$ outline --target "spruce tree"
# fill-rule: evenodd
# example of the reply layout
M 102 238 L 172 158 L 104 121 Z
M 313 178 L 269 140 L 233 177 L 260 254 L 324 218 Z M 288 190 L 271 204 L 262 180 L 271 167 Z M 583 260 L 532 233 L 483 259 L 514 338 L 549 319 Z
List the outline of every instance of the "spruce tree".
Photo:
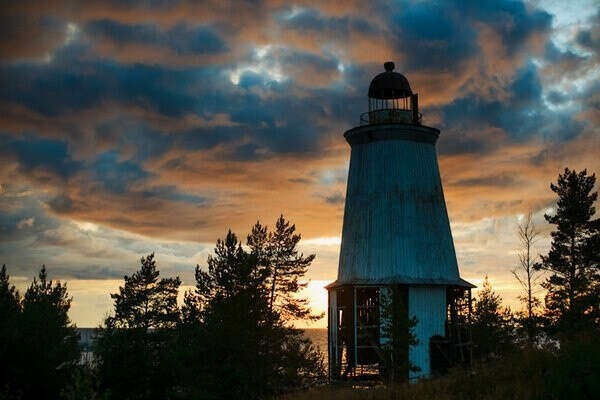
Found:
M 421 369 L 411 362 L 409 355 L 410 351 L 410 347 L 419 344 L 419 341 L 414 333 L 414 329 L 418 322 L 416 317 L 409 317 L 408 310 L 405 299 L 407 296 L 403 294 L 401 288 L 397 286 L 384 289 L 381 298 L 381 337 L 382 349 L 384 356 L 387 377 L 390 383 L 407 381 L 411 372 L 419 372 Z
M 307 298 L 298 297 L 297 294 L 309 284 L 303 279 L 315 257 L 314 253 L 305 257 L 297 248 L 302 236 L 296 233 L 296 227 L 288 221 L 281 215 L 276 222 L 274 230 L 269 233 L 266 227 L 257 222 L 248 238 L 247 243 L 252 253 L 269 273 L 266 285 L 269 295 L 269 305 L 270 309 L 279 313 L 283 319 L 287 321 L 296 319 L 315 320 L 322 318 L 323 314 L 313 314 Z
M 179 287 L 181 283 L 179 277 L 159 279 L 159 272 L 156 265 L 153 253 L 141 259 L 141 269 L 130 276 L 124 276 L 124 285 L 119 288 L 119 293 L 111 294 L 114 304 L 115 314 L 106 320 L 107 326 L 122 328 L 141 328 L 145 330 L 152 328 L 157 329 L 174 327 L 179 319 L 179 310 L 177 304 L 177 296 Z
M 322 357 L 299 330 L 288 327 L 283 324 L 279 314 L 270 308 L 269 271 L 259 261 L 255 253 L 246 252 L 235 234 L 229 231 L 224 240 L 218 239 L 213 255 L 209 256 L 206 271 L 196 266 L 196 288 L 185 296 L 183 327 L 181 331 L 185 336 L 180 341 L 179 352 L 186 358 L 180 375 L 186 377 L 185 390 L 192 399 L 200 396 L 220 398 L 265 398 L 284 390 L 300 387 L 322 375 Z
M 548 271 L 550 275 L 542 285 L 548 291 L 545 300 L 546 309 L 545 314 L 554 330 L 567 332 L 599 326 L 600 310 L 600 219 L 592 219 L 596 212 L 594 205 L 598 195 L 593 189 L 596 181 L 595 174 L 588 175 L 586 170 L 579 172 L 565 168 L 564 172 L 558 176 L 557 184 L 551 183 L 550 189 L 558 195 L 556 211 L 553 215 L 546 214 L 545 218 L 550 224 L 555 225 L 555 229 L 551 234 L 552 239 L 551 248 L 547 255 L 541 257 L 541 262 L 535 265 L 536 269 Z
M 48 279 L 45 266 L 42 266 L 41 271 L 28 288 L 22 300 L 22 312 L 19 319 L 19 329 L 20 337 L 19 344 L 20 354 L 17 361 L 20 365 L 19 372 L 22 388 L 26 398 L 47 399 L 56 399 L 69 378 L 80 359 L 79 338 L 76 328 L 71 322 L 68 315 L 72 300 L 68 294 L 66 285 Z
M 513 340 L 513 317 L 510 309 L 502 306 L 502 298 L 497 294 L 493 290 L 486 275 L 483 283 L 483 287 L 473 302 L 472 325 L 472 331 L 474 346 L 474 357 L 486 359 L 492 356 L 500 356 L 508 351 L 512 348 Z
M 112 398 L 165 398 L 175 382 L 175 362 L 170 348 L 175 338 L 175 328 L 180 318 L 177 302 L 178 290 L 181 282 L 179 278 L 159 278 L 160 274 L 153 253 L 142 259 L 140 269 L 131 275 L 124 277 L 124 285 L 119 288 L 119 293 L 110 294 L 114 304 L 114 315 L 107 317 L 104 326 L 100 331 L 95 342 L 95 353 L 98 375 L 102 383 L 101 389 L 110 391 Z
M 18 330 L 18 320 L 21 310 L 21 299 L 19 294 L 14 285 L 10 284 L 9 277 L 5 265 L 3 265 L 0 272 L 0 359 L 6 362 L 0 362 L 0 391 L 5 390 L 9 392 L 15 388 L 15 382 L 14 365 L 7 360 L 14 360 L 18 355 L 18 351 L 17 346 L 19 337 Z

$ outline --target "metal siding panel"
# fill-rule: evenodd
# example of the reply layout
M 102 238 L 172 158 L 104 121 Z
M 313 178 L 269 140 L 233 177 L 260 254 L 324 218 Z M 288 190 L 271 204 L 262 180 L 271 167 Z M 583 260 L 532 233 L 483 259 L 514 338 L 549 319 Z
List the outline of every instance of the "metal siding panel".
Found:
M 409 357 L 412 363 L 421 369 L 419 372 L 414 372 L 410 374 L 410 378 L 427 377 L 430 373 L 430 365 L 429 340 L 433 335 L 445 335 L 446 305 L 446 289 L 443 287 L 410 287 L 408 304 L 410 317 L 417 317 L 417 324 L 414 329 L 414 333 L 419 341 L 417 345 L 411 347 L 409 351 Z
M 329 290 L 328 325 L 328 368 L 330 379 L 333 370 L 338 359 L 338 349 L 337 342 L 338 324 L 337 317 L 338 319 L 337 302 L 337 293 L 335 289 Z
M 380 280 L 394 277 L 459 279 L 458 270 L 453 242 L 442 189 L 434 144 L 407 140 L 387 140 L 353 145 L 350 159 L 338 277 L 340 283 L 356 280 Z M 393 128 L 380 128 L 392 132 Z

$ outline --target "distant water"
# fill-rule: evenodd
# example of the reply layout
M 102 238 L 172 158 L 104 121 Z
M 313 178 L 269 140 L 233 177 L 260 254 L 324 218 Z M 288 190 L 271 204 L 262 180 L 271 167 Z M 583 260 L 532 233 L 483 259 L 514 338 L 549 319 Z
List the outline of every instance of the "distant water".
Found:
M 316 346 L 318 346 L 323 355 L 325 359 L 325 363 L 327 363 L 327 329 L 304 329 L 304 335 L 313 342 Z
M 93 354 L 91 351 L 91 347 L 92 341 L 97 331 L 95 328 L 78 328 L 80 335 L 80 342 L 83 351 L 82 358 L 82 362 L 93 360 Z M 304 329 L 304 335 L 314 343 L 317 346 L 323 354 L 326 362 L 327 362 L 327 329 L 318 328 L 320 329 Z

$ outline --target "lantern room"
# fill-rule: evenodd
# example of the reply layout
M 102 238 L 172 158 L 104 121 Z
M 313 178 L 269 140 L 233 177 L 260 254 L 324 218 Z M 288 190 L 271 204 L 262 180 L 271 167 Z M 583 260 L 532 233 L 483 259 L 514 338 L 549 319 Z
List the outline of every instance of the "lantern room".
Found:
M 421 124 L 421 115 L 418 110 L 418 94 L 412 92 L 410 85 L 406 77 L 398 72 L 394 72 L 395 66 L 393 62 L 389 61 L 383 64 L 385 71 L 374 77 L 369 87 L 368 96 L 368 112 L 361 114 L 361 125 L 389 123 L 396 123 Z

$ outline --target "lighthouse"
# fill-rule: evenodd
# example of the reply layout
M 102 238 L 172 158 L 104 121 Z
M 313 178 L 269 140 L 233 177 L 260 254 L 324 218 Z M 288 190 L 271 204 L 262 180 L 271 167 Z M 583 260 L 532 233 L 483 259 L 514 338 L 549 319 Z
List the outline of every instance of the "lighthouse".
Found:
M 455 362 L 470 360 L 468 321 L 470 316 L 471 290 L 474 286 L 460 277 L 442 186 L 436 151 L 436 143 L 440 134 L 438 129 L 424 125 L 418 106 L 418 95 L 412 91 L 407 78 L 394 70 L 394 62 L 385 62 L 383 72 L 373 78 L 368 90 L 368 111 L 360 116 L 360 125 L 345 132 L 344 137 L 350 146 L 351 151 L 337 280 L 328 285 L 328 358 L 330 379 L 350 378 L 369 373 L 381 373 L 384 366 L 382 351 L 387 339 L 383 333 L 384 318 L 394 318 L 383 314 L 383 305 L 386 300 L 397 302 L 410 318 L 417 319 L 412 331 L 419 343 L 407 347 L 408 361 L 419 369 L 408 374 L 407 378 L 425 377 L 443 370 Z

